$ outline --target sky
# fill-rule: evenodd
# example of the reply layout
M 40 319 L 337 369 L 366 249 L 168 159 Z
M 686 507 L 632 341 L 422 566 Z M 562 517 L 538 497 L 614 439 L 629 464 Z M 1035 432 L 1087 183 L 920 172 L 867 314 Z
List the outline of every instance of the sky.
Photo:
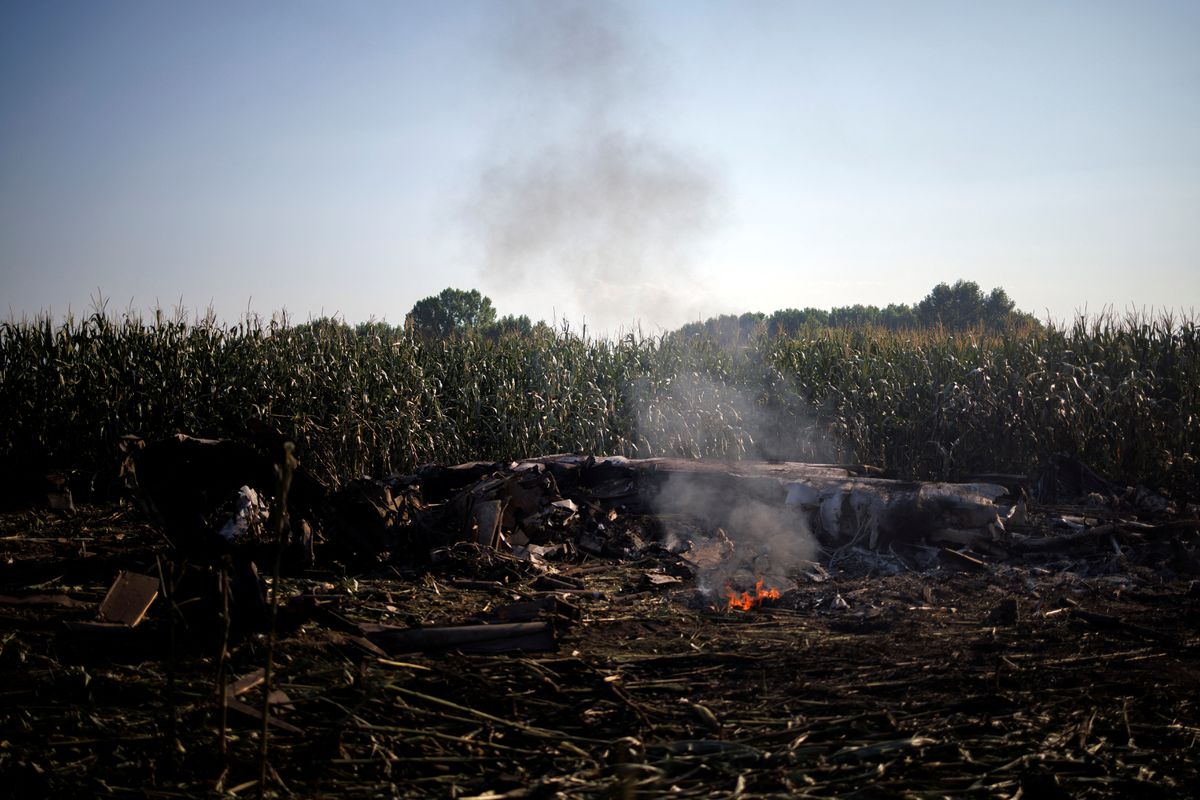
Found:
M 102 297 L 109 312 L 211 308 L 224 321 L 286 310 L 295 322 L 322 316 L 401 323 L 414 302 L 449 287 L 481 290 L 500 311 L 610 334 L 638 328 L 650 334 L 720 313 L 919 301 L 935 284 L 963 279 L 1006 290 L 1020 308 L 1061 322 L 1083 312 L 1200 308 L 1200 3 L 1151 0 L 732 2 L 653 0 L 638 2 L 377 1 L 187 2 L 0 0 L 0 317 L 87 315 Z

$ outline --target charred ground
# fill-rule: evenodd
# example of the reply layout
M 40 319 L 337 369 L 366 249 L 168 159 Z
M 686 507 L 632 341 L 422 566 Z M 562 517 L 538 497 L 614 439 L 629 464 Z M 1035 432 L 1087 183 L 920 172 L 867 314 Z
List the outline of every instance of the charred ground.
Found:
M 665 522 L 693 548 L 663 548 L 664 519 L 634 507 L 614 518 L 603 510 L 612 546 L 579 547 L 582 532 L 598 533 L 587 512 L 547 519 L 546 545 L 567 545 L 544 559 L 523 559 L 447 528 L 436 556 L 402 548 L 370 568 L 328 562 L 291 570 L 282 581 L 273 715 L 269 791 L 310 796 L 500 797 L 771 796 L 1189 796 L 1198 779 L 1197 654 L 1200 650 L 1195 521 L 1174 516 L 1145 523 L 1134 511 L 1034 504 L 1018 541 L 955 549 L 920 541 L 879 550 L 827 546 L 777 599 L 743 612 L 729 610 L 720 594 L 697 592 L 695 547 L 717 535 L 702 519 L 680 514 Z M 219 634 L 211 615 L 183 592 L 157 600 L 142 623 L 125 630 L 96 630 L 88 624 L 120 569 L 165 577 L 181 569 L 176 553 L 140 512 L 127 505 L 84 508 L 74 515 L 31 510 L 0 517 L 3 634 L 2 771 L 15 796 L 141 795 L 189 797 L 257 792 L 260 688 L 252 680 L 264 661 L 265 636 L 250 631 L 231 639 L 227 703 L 219 702 Z M 528 649 L 502 653 L 391 647 L 378 632 L 470 624 L 542 624 Z M 224 755 L 219 730 L 223 705 L 228 718 Z M 1055 524 L 1076 518 L 1081 526 L 1066 534 Z

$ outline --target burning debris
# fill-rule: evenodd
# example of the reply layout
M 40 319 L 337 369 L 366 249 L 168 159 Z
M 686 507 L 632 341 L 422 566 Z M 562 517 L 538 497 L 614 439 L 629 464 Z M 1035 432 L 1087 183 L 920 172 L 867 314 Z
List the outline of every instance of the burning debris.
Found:
M 775 591 L 785 590 L 824 561 L 857 550 L 928 566 L 930 554 L 943 553 L 955 566 L 984 565 L 983 558 L 1061 547 L 1067 542 L 1154 528 L 1150 522 L 1113 520 L 1117 494 L 1089 515 L 1030 516 L 1032 481 L 997 475 L 998 482 L 939 483 L 889 480 L 868 466 L 745 462 L 719 463 L 664 459 L 600 458 L 560 455 L 509 463 L 476 462 L 447 467 L 427 466 L 412 474 L 353 481 L 331 492 L 298 467 L 285 512 L 283 547 L 297 566 L 332 560 L 360 567 L 388 562 L 448 566 L 468 556 L 515 564 L 551 579 L 565 563 L 579 557 L 630 559 L 673 556 L 692 573 L 702 591 L 763 581 Z M 214 561 L 229 553 L 249 561 L 263 559 L 273 477 L 269 458 L 250 445 L 178 436 L 139 449 L 132 468 L 142 502 L 173 546 L 195 559 Z M 1140 501 L 1129 511 L 1165 514 L 1168 508 Z M 1038 532 L 1066 528 L 1067 537 L 1042 538 Z M 1093 497 L 1099 477 L 1079 485 Z M 1060 458 L 1051 463 L 1057 476 L 1065 470 Z
M 725 592 L 728 598 L 728 608 L 743 611 L 747 611 L 761 604 L 766 600 L 777 600 L 781 597 L 780 590 L 773 588 L 763 589 L 764 582 L 762 579 L 757 579 L 754 588 L 754 594 L 744 591 L 738 594 L 729 583 L 725 585 Z

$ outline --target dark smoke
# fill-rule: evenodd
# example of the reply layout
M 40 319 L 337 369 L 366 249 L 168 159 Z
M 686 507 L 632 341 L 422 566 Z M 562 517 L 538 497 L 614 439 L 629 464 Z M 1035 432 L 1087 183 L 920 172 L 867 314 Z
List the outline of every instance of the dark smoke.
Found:
M 495 154 L 481 170 L 479 182 L 466 210 L 470 228 L 483 252 L 484 280 L 500 294 L 536 290 L 566 293 L 563 299 L 609 321 L 639 318 L 679 322 L 687 305 L 703 295 L 695 286 L 690 267 L 698 246 L 719 222 L 722 206 L 720 182 L 703 160 L 654 131 L 645 107 L 663 85 L 656 62 L 619 6 L 598 3 L 556 2 L 500 6 L 513 14 L 501 28 L 496 57 L 512 89 Z

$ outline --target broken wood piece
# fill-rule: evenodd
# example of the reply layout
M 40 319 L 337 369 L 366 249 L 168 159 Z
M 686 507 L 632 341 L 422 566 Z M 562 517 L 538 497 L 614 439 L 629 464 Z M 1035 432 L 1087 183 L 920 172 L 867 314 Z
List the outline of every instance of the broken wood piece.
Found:
M 265 679 L 265 670 L 260 668 L 236 680 L 226 687 L 226 695 L 230 697 L 234 697 L 245 693 L 255 688 L 263 683 Z
M 964 552 L 945 547 L 941 551 L 954 564 L 976 571 L 985 572 L 989 571 L 987 563 L 979 559 Z
M 278 707 L 284 710 L 290 710 L 293 702 L 286 692 L 280 689 L 273 689 L 268 695 L 267 700 L 268 704 L 273 707 Z
M 66 620 L 62 622 L 63 629 L 73 633 L 97 634 L 107 636 L 112 636 L 129 634 L 133 629 L 125 623 L 100 621 L 82 621 Z
M 102 621 L 122 624 L 133 627 L 140 623 L 151 605 L 159 594 L 159 580 L 153 577 L 132 572 L 122 571 L 117 576 L 101 604 L 99 610 L 99 616 Z
M 398 628 L 387 626 L 363 626 L 367 638 L 389 654 L 429 650 L 457 649 L 464 652 L 489 653 L 536 650 L 554 650 L 556 646 L 553 628 L 548 622 L 522 622 L 514 623 L 482 624 L 420 628 Z
M 257 720 L 263 719 L 261 709 L 237 699 L 238 696 L 245 694 L 265 684 L 265 670 L 260 668 L 238 679 L 226 686 L 224 700 L 226 707 Z M 284 691 L 276 689 L 271 691 L 268 696 L 268 704 L 273 708 L 289 709 L 292 701 Z M 301 729 L 272 715 L 268 723 L 281 730 L 296 733 L 304 733 Z
M 546 574 L 537 576 L 532 585 L 534 589 L 541 590 L 576 590 L 584 588 L 584 583 L 580 580 L 563 576 L 553 576 Z
M 491 622 L 524 622 L 533 620 L 539 616 L 555 617 L 573 621 L 580 619 L 580 609 L 554 595 L 547 595 L 536 599 L 513 602 L 493 609 L 489 612 L 478 615 L 479 620 Z
M 549 590 L 537 590 L 532 593 L 536 596 L 563 596 L 580 597 L 589 599 L 604 600 L 607 596 L 603 591 L 588 589 L 551 589 Z
M 497 581 L 458 578 L 454 578 L 448 582 L 453 587 L 459 589 L 490 591 L 497 591 L 505 589 L 504 585 Z
M 359 648 L 369 654 L 378 657 L 385 657 L 387 653 L 367 638 L 363 636 L 351 636 L 346 639 L 347 642 Z
M 227 708 L 240 713 L 253 719 L 261 721 L 263 716 L 261 710 L 235 698 L 227 697 L 225 701 Z M 268 724 L 282 731 L 297 734 L 304 734 L 303 729 L 285 721 L 273 714 L 268 719 Z
M 1084 527 L 1077 531 L 1067 534 L 1022 540 L 1019 549 L 1027 551 L 1039 551 L 1063 549 L 1067 549 L 1080 544 L 1095 544 L 1098 540 L 1103 544 L 1107 544 L 1107 538 L 1119 532 L 1121 525 L 1112 523 L 1108 523 L 1090 527 Z
M 344 632 L 329 630 L 322 632 L 320 639 L 337 648 L 345 655 L 359 662 L 365 654 L 379 658 L 387 657 L 387 653 L 361 634 L 359 627 L 355 626 L 356 635 L 348 635 Z
M 72 609 L 90 607 L 89 603 L 73 599 L 64 594 L 33 594 L 22 596 L 14 596 L 0 595 L 0 605 L 16 606 L 21 605 L 36 607 L 58 607 Z

